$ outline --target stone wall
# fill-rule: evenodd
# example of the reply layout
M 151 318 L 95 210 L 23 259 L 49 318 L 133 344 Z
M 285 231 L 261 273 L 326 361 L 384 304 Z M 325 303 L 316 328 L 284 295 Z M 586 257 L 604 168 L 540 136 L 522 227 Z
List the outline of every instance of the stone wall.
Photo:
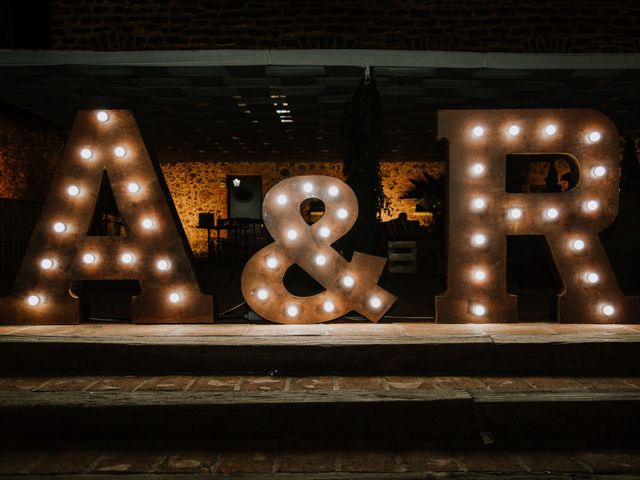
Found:
M 61 157 L 64 145 L 64 140 L 57 130 L 46 122 L 32 115 L 5 107 L 0 110 L 0 198 L 41 201 L 47 193 L 53 172 Z
M 540 0 L 536 1 L 472 0 L 401 0 L 393 2 L 353 1 L 272 0 L 268 2 L 252 0 L 69 0 L 51 0 L 51 32 L 53 49 L 123 50 L 313 48 L 342 48 L 516 52 L 590 53 L 595 52 L 638 52 L 640 48 L 640 31 L 636 20 L 640 15 L 640 3 L 636 0 Z
M 227 192 L 226 179 L 227 175 L 258 175 L 262 177 L 262 191 L 263 197 L 269 189 L 279 181 L 290 176 L 310 174 L 330 175 L 342 179 L 342 162 L 191 162 L 163 164 L 162 169 L 174 202 L 193 251 L 197 255 L 206 255 L 206 231 L 197 228 L 199 212 L 213 212 L 216 218 L 227 218 Z M 417 220 L 424 225 L 428 224 L 430 216 L 415 213 L 415 200 L 400 198 L 410 186 L 410 178 L 420 178 L 424 171 L 437 178 L 444 173 L 444 164 L 440 162 L 382 162 L 381 169 L 385 191 L 391 202 L 391 211 L 383 216 L 384 221 L 397 217 L 400 212 L 406 212 L 410 220 Z

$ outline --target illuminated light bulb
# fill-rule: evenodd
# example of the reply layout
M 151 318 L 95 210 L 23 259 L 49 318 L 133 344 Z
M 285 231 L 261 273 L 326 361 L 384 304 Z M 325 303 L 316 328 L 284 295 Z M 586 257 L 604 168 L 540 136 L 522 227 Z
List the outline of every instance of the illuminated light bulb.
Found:
M 346 219 L 348 215 L 348 211 L 344 208 L 341 208 L 337 210 L 337 217 L 340 219 Z
M 315 263 L 320 266 L 321 266 L 325 265 L 326 261 L 326 257 L 324 255 L 320 254 L 315 257 Z
M 519 126 L 517 125 L 512 125 L 508 127 L 508 134 L 511 136 L 517 136 L 520 132 L 521 130 Z
M 283 194 L 279 194 L 278 196 L 277 194 L 276 200 L 279 205 L 284 205 L 286 204 L 288 200 L 287 196 Z
M 126 152 L 125 148 L 119 146 L 114 149 L 114 153 L 116 156 L 121 158 L 125 156 L 127 152 Z
M 128 184 L 127 188 L 130 193 L 135 194 L 139 192 L 140 190 L 140 185 L 134 182 L 132 182 Z
M 156 268 L 161 271 L 168 271 L 170 268 L 171 264 L 169 260 L 165 259 L 160 259 L 156 264 Z
M 345 287 L 349 288 L 353 287 L 355 283 L 355 279 L 350 275 L 345 275 L 342 279 L 342 283 Z
M 473 315 L 478 316 L 484 316 L 486 313 L 486 308 L 484 305 L 480 304 L 476 304 L 472 305 L 470 310 Z
M 305 182 L 303 185 L 303 191 L 306 193 L 311 193 L 313 190 L 313 184 L 309 182 Z
M 486 279 L 486 275 L 487 276 L 485 271 L 480 269 L 478 269 L 474 271 L 473 276 L 476 281 L 482 281 Z
M 287 232 L 287 237 L 291 240 L 295 240 L 298 236 L 298 234 L 296 230 L 292 229 Z
M 593 167 L 591 170 L 591 175 L 596 178 L 600 178 L 604 176 L 606 173 L 606 169 L 605 167 L 600 165 L 600 166 Z
M 583 250 L 585 247 L 585 243 L 584 241 L 580 239 L 575 239 L 571 244 L 572 249 L 579 251 Z
M 508 210 L 508 217 L 511 219 L 515 220 L 520 219 L 523 215 L 523 210 L 520 208 L 512 208 Z
M 331 230 L 327 227 L 321 227 L 319 231 L 319 235 L 324 238 L 326 238 L 330 236 L 331 232 Z
M 329 300 L 323 302 L 323 308 L 325 312 L 330 313 L 334 311 L 335 310 L 335 306 L 333 302 Z
M 132 264 L 134 261 L 134 256 L 132 253 L 126 252 L 128 253 L 124 253 L 121 257 L 121 262 L 125 264 Z
M 615 311 L 615 308 L 610 304 L 604 304 L 601 309 L 603 314 L 606 316 L 610 316 L 614 315 Z
M 153 220 L 149 218 L 144 218 L 141 223 L 144 229 L 152 229 L 154 226 L 154 222 Z
M 258 290 L 257 290 L 256 294 L 259 300 L 265 300 L 268 298 L 269 294 L 267 290 L 263 288 Z
M 70 196 L 75 197 L 79 195 L 80 193 L 80 189 L 78 186 L 74 185 L 70 185 L 67 190 L 67 192 Z
M 109 116 L 107 112 L 103 111 L 99 111 L 96 115 L 96 117 L 99 121 L 104 122 L 108 121 L 109 120 Z
M 586 281 L 591 284 L 595 284 L 599 282 L 600 277 L 599 276 L 596 272 L 588 272 L 585 276 Z
M 550 208 L 545 211 L 545 217 L 549 219 L 556 219 L 559 215 L 559 211 L 555 208 Z
M 63 222 L 55 222 L 53 226 L 53 230 L 58 233 L 61 233 L 66 231 L 67 227 Z
M 585 203 L 585 208 L 586 210 L 591 212 L 596 211 L 599 207 L 599 202 L 595 200 L 590 200 Z
M 32 306 L 36 306 L 40 304 L 42 300 L 40 296 L 36 295 L 30 295 L 31 296 L 28 296 L 26 302 L 27 300 L 28 305 Z
M 331 186 L 328 190 L 329 195 L 333 197 L 337 196 L 339 194 L 339 190 L 337 186 Z
M 556 134 L 557 132 L 557 126 L 553 124 L 550 124 L 544 127 L 544 131 L 545 135 L 550 136 L 552 136 Z
M 87 264 L 91 264 L 95 263 L 96 259 L 96 257 L 94 254 L 90 253 L 85 253 L 87 254 L 84 254 L 82 259 L 83 263 Z
M 381 299 L 377 296 L 373 296 L 369 299 L 369 303 L 372 308 L 377 309 L 381 307 L 382 303 Z
M 267 258 L 266 263 L 267 267 L 271 269 L 275 269 L 278 265 L 278 262 L 276 258 L 272 256 Z
M 295 305 L 291 305 L 287 307 L 287 315 L 290 317 L 294 317 L 298 315 L 299 311 L 298 307 Z
M 475 210 L 481 210 L 485 208 L 486 204 L 486 203 L 485 199 L 479 197 L 474 199 L 473 198 L 472 205 Z
M 589 143 L 595 143 L 601 140 L 602 136 L 600 132 L 596 131 L 592 131 L 587 135 L 587 139 Z
M 182 296 L 180 293 L 176 292 L 171 292 L 168 298 L 171 303 L 175 304 L 180 302 L 182 298 Z
M 54 260 L 49 258 L 43 258 L 40 263 L 40 267 L 45 270 L 49 270 L 53 268 L 55 264 Z
M 475 163 L 471 168 L 471 173 L 475 176 L 479 176 L 483 174 L 485 170 L 485 166 L 484 165 L 480 163 Z
M 472 135 L 476 138 L 477 138 L 481 137 L 484 133 L 484 128 L 481 126 L 475 126 L 472 130 Z
M 479 233 L 478 234 L 474 234 L 472 237 L 472 242 L 474 245 L 479 247 L 485 245 L 487 241 L 487 239 L 486 235 Z
M 84 159 L 90 159 L 93 155 L 93 151 L 88 148 L 82 148 L 80 152 L 80 156 Z
M 240 186 L 241 182 L 242 181 L 238 178 L 234 178 L 232 181 L 233 186 L 237 188 Z

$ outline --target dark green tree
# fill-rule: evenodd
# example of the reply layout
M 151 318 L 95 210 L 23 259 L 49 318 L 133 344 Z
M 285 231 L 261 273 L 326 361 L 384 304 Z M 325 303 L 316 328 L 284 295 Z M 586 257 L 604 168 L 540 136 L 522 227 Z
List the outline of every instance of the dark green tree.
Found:
M 344 149 L 344 159 L 343 172 L 347 183 L 353 190 L 358 198 L 359 214 L 353 229 L 345 236 L 342 246 L 346 255 L 350 255 L 354 250 L 370 253 L 377 253 L 384 249 L 380 226 L 381 213 L 389 211 L 389 201 L 384 193 L 380 170 L 380 162 L 383 146 L 383 106 L 374 77 L 367 68 L 358 88 L 346 105 L 342 132 Z

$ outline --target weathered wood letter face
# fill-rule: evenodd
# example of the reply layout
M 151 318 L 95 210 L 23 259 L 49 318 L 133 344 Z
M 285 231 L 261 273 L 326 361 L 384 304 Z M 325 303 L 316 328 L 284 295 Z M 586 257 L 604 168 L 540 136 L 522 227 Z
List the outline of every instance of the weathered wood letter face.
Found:
M 60 165 L 55 174 L 38 223 L 33 234 L 11 296 L 0 300 L 0 321 L 6 323 L 35 324 L 54 324 L 77 323 L 79 319 L 79 301 L 70 295 L 71 280 L 139 280 L 142 291 L 133 301 L 133 321 L 140 323 L 183 323 L 212 321 L 212 298 L 200 292 L 189 258 L 188 247 L 170 199 L 162 190 L 160 177 L 147 152 L 133 116 L 130 112 L 118 110 L 82 111 L 78 113 Z M 124 226 L 125 236 L 88 236 L 102 178 L 107 173 Z
M 637 300 L 622 294 L 597 234 L 614 221 L 618 210 L 619 164 L 618 131 L 608 118 L 594 110 L 550 110 L 487 110 L 443 111 L 438 114 L 439 135 L 449 141 L 448 179 L 448 291 L 436 299 L 436 313 L 438 322 L 508 322 L 517 320 L 517 298 L 506 291 L 506 235 L 545 235 L 564 286 L 558 300 L 558 315 L 561 322 L 590 323 L 631 322 L 637 312 Z M 506 154 L 535 154 L 554 153 L 573 156 L 578 167 L 579 179 L 575 188 L 562 193 L 505 193 Z
M 355 194 L 348 185 L 338 179 L 326 176 L 315 175 L 294 177 L 281 181 L 268 191 L 263 203 L 263 217 L 266 227 L 274 238 L 274 242 L 256 253 L 248 262 L 243 271 L 241 283 L 243 296 L 249 305 L 258 315 L 275 322 L 291 324 L 324 322 L 338 318 L 354 310 L 376 323 L 395 301 L 395 297 L 376 284 L 386 262 L 385 258 L 355 252 L 350 263 L 330 246 L 335 241 L 347 233 L 354 223 L 358 214 L 358 204 Z M 322 285 L 327 290 L 309 297 L 294 296 L 284 287 L 283 280 L 287 270 L 294 262 L 299 265 Z M 309 227 L 300 214 L 300 204 L 307 198 L 317 198 L 323 201 L 326 213 L 316 222 Z

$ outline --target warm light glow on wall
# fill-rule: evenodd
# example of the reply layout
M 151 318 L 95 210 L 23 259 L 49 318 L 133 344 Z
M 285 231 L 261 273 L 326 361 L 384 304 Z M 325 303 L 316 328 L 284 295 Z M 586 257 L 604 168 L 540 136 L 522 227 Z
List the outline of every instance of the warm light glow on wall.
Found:
M 379 320 L 395 301 L 395 297 L 376 284 L 387 259 L 355 252 L 352 261 L 348 262 L 330 246 L 348 232 L 357 218 L 358 210 L 357 200 L 352 190 L 343 182 L 331 177 L 317 175 L 294 177 L 279 182 L 266 194 L 263 204 L 263 217 L 266 227 L 274 238 L 274 242 L 256 253 L 246 264 L 241 279 L 242 293 L 249 306 L 261 317 L 278 323 L 317 323 L 335 319 L 354 311 L 375 322 Z M 290 293 L 283 285 L 284 274 L 293 263 L 298 264 L 325 288 L 324 292 L 308 297 L 299 297 Z M 300 214 L 300 204 L 308 198 L 318 198 L 325 204 L 325 213 L 317 222 L 309 227 Z
M 561 322 L 608 322 L 635 321 L 637 313 L 634 298 L 624 296 L 620 291 L 598 235 L 614 220 L 618 210 L 619 156 L 618 133 L 609 119 L 594 110 L 473 110 L 440 111 L 438 117 L 439 135 L 449 142 L 448 201 L 448 291 L 436 300 L 437 322 L 504 322 L 517 320 L 517 298 L 507 293 L 506 235 L 542 235 L 546 237 L 565 288 L 558 298 L 558 317 Z M 506 193 L 504 188 L 506 173 L 506 155 L 511 154 L 565 154 L 575 158 L 580 180 L 575 188 L 562 193 Z M 484 204 L 492 206 L 479 211 Z
M 41 217 L 32 237 L 11 296 L 0 300 L 0 322 L 13 323 L 52 324 L 77 323 L 79 319 L 78 300 L 69 294 L 70 282 L 89 280 L 128 280 L 134 278 L 140 282 L 142 293 L 133 299 L 133 321 L 148 323 L 187 323 L 212 321 L 212 298 L 201 293 L 189 260 L 188 248 L 182 238 L 181 226 L 174 223 L 169 200 L 165 197 L 154 167 L 147 153 L 132 113 L 118 110 L 79 112 L 70 135 L 63 157 L 54 176 L 49 194 L 43 206 Z M 109 237 L 87 236 L 96 206 L 95 201 L 105 171 L 108 175 L 120 215 L 127 228 L 127 237 Z M 162 218 L 161 224 L 155 223 L 154 218 Z M 160 275 L 170 269 L 171 275 Z M 141 216 L 141 209 L 149 216 Z

